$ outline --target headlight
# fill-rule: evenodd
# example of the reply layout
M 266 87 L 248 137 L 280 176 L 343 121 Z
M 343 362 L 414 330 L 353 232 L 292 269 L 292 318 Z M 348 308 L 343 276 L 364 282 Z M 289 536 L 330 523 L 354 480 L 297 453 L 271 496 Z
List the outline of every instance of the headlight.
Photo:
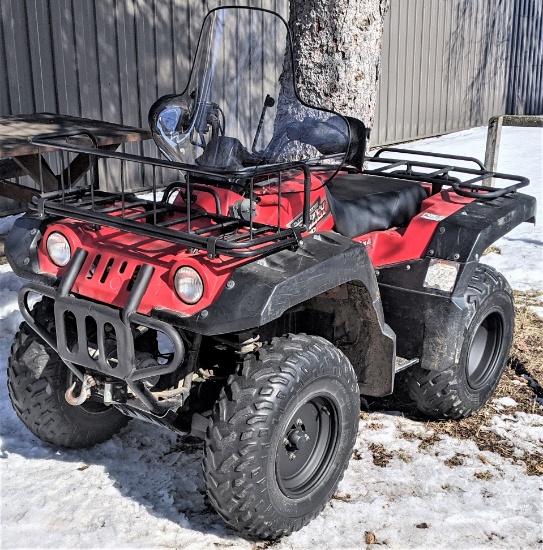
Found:
M 62 267 L 66 265 L 71 260 L 71 251 L 69 243 L 65 236 L 58 232 L 52 232 L 47 239 L 46 245 L 47 251 L 51 259 L 57 266 Z
M 187 304 L 196 304 L 202 297 L 204 288 L 202 279 L 196 270 L 187 266 L 185 266 L 178 269 L 175 275 L 174 281 L 175 289 L 179 297 Z

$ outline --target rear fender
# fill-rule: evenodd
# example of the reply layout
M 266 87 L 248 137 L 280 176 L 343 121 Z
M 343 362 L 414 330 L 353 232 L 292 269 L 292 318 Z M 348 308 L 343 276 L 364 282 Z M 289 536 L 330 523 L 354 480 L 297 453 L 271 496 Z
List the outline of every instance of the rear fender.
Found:
M 437 258 L 462 262 L 478 261 L 487 247 L 523 222 L 530 222 L 535 223 L 536 201 L 534 197 L 521 193 L 516 192 L 491 200 L 477 200 L 470 203 L 454 214 L 443 219 L 440 223 L 428 247 L 427 256 Z
M 524 221 L 535 223 L 536 198 L 516 192 L 491 200 L 475 200 L 457 212 L 441 221 L 428 247 L 425 258 L 380 269 L 379 280 L 386 320 L 397 334 L 398 355 L 408 358 L 420 357 L 423 369 L 440 370 L 456 364 L 464 341 L 465 330 L 470 320 L 470 310 L 465 298 L 465 292 L 478 263 L 487 247 Z M 452 282 L 454 286 L 448 291 L 426 285 L 431 264 L 446 260 L 451 273 L 457 270 L 456 280 Z

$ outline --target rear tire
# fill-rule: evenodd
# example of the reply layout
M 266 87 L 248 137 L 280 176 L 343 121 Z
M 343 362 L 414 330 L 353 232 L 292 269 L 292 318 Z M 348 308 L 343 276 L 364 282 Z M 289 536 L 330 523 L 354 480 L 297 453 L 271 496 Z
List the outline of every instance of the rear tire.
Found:
M 420 367 L 413 367 L 407 374 L 407 382 L 410 395 L 420 411 L 431 417 L 439 419 L 457 419 L 469 416 L 484 406 L 494 391 L 506 366 L 513 337 L 514 323 L 514 304 L 512 291 L 504 276 L 491 267 L 482 264 L 477 267 L 465 293 L 469 314 L 466 321 L 465 335 L 458 363 L 441 371 L 427 370 Z
M 42 441 L 58 446 L 70 448 L 84 448 L 103 442 L 110 438 L 128 423 L 129 419 L 117 410 L 90 399 L 80 406 L 73 406 L 67 403 L 64 395 L 69 385 L 70 372 L 57 353 L 40 338 L 27 324 L 23 321 L 13 343 L 7 371 L 8 390 L 11 401 L 17 415 L 29 430 Z M 54 317 L 51 302 L 45 299 L 35 306 L 34 317 L 43 327 L 50 331 L 54 330 Z
M 301 528 L 321 512 L 333 494 L 348 464 L 357 434 L 360 400 L 356 375 L 348 359 L 328 341 L 316 336 L 290 335 L 274 340 L 246 358 L 239 374 L 231 376 L 216 405 L 207 433 L 204 460 L 204 476 L 210 501 L 225 521 L 245 535 L 274 540 Z

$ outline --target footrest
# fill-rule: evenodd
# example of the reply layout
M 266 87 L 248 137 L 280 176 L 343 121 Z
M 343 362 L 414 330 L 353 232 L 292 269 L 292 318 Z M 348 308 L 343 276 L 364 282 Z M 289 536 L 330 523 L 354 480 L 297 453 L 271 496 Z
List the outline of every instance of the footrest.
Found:
M 400 357 L 396 357 L 395 369 L 395 373 L 401 372 L 402 371 L 420 362 L 420 358 L 415 358 L 410 360 Z

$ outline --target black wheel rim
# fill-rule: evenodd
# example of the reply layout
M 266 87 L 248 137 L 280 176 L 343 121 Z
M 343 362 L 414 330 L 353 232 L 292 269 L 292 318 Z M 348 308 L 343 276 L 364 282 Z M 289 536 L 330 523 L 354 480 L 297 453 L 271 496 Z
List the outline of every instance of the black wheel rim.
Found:
M 503 332 L 503 322 L 501 317 L 497 312 L 493 312 L 484 318 L 482 322 L 478 325 L 471 340 L 466 369 L 468 383 L 474 389 L 479 389 L 487 384 L 488 381 L 495 369 L 500 354 Z
M 334 464 L 340 432 L 339 425 L 338 409 L 332 400 L 325 396 L 314 397 L 298 406 L 295 412 L 291 417 L 283 432 L 278 448 L 276 466 L 277 481 L 280 489 L 288 498 L 302 498 L 308 495 L 326 479 Z

